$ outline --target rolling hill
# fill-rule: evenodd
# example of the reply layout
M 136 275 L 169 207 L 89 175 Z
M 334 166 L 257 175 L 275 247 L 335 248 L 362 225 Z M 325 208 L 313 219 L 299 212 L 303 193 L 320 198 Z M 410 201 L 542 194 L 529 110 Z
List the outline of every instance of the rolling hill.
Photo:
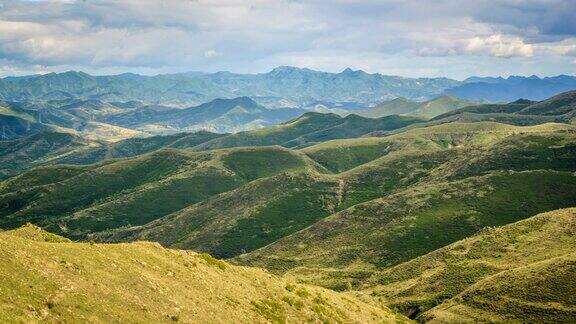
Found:
M 375 119 L 362 117 L 355 115 L 349 115 L 345 117 L 341 117 L 335 114 L 327 114 L 308 112 L 294 119 L 284 123 L 263 129 L 232 134 L 200 144 L 193 149 L 198 150 L 205 150 L 231 147 L 248 146 L 279 145 L 287 147 L 303 147 L 317 143 L 335 139 L 359 137 L 375 131 L 389 131 L 422 121 L 421 119 L 412 117 L 390 116 Z
M 388 101 L 386 101 L 372 108 L 356 112 L 354 112 L 362 116 L 374 118 L 392 115 L 403 115 L 414 116 L 429 119 L 442 114 L 464 107 L 475 105 L 477 103 L 450 96 L 441 96 L 431 100 L 420 102 L 413 101 L 402 98 L 398 98 Z
M 398 264 L 473 234 L 483 227 L 504 225 L 549 210 L 573 206 L 576 202 L 573 189 L 576 185 L 574 157 L 574 129 L 568 126 L 543 125 L 532 127 L 518 127 L 486 123 L 470 124 L 450 124 L 415 130 L 381 139 L 380 143 L 358 139 L 358 146 L 348 143 L 349 151 L 336 141 L 324 143 L 306 150 L 310 156 L 329 169 L 349 170 L 339 174 L 345 180 L 351 174 L 367 173 L 367 177 L 394 188 L 354 202 L 351 206 L 326 217 L 309 227 L 255 251 L 237 257 L 237 262 L 261 266 L 308 281 L 339 289 L 360 283 L 375 270 Z M 322 163 L 318 156 L 329 162 L 342 151 L 363 156 L 370 145 L 381 145 L 383 155 L 368 163 L 336 167 Z M 413 145 L 405 145 L 385 142 L 406 140 Z M 363 180 L 364 189 L 371 188 L 369 181 Z
M 0 187 L 0 198 L 4 207 L 0 213 L 1 228 L 17 227 L 27 222 L 31 222 L 46 228 L 53 232 L 76 238 L 84 238 L 89 234 L 124 227 L 142 225 L 222 192 L 229 191 L 257 178 L 269 177 L 275 174 L 309 168 L 313 162 L 300 154 L 277 147 L 264 147 L 256 149 L 238 149 L 200 153 L 171 149 L 165 149 L 125 160 L 109 160 L 99 164 L 73 168 L 76 172 L 66 172 L 70 167 L 64 166 L 64 172 L 52 170 L 62 168 L 56 166 L 25 173 L 2 183 Z M 59 173 L 59 177 L 48 176 Z
M 518 321 L 527 322 L 537 321 L 570 322 L 576 315 L 573 286 L 570 282 L 574 280 L 576 267 L 574 247 L 576 243 L 576 209 L 570 208 L 537 215 L 527 219 L 501 227 L 487 228 L 475 235 L 420 257 L 387 269 L 373 276 L 366 285 L 373 296 L 385 298 L 388 304 L 424 321 L 447 322 L 481 321 L 488 320 L 498 322 Z
M 297 284 L 270 274 L 260 269 L 233 266 L 208 255 L 187 251 L 165 249 L 154 243 L 142 242 L 127 244 L 100 244 L 76 243 L 29 225 L 12 231 L 0 232 L 0 256 L 4 261 L 0 263 L 0 321 L 13 322 L 74 322 L 78 321 L 99 322 L 227 322 L 233 317 L 235 321 L 256 323 L 315 322 L 360 322 L 364 323 L 407 322 L 406 318 L 349 294 L 336 293 L 325 289 Z
M 574 315 L 571 291 L 562 287 L 574 279 L 573 209 L 558 210 L 576 206 L 576 126 L 568 124 L 573 113 L 573 93 L 566 93 L 541 102 L 522 100 L 507 104 L 476 105 L 455 110 L 428 121 L 408 116 L 390 116 L 372 119 L 354 115 L 308 113 L 280 125 L 235 134 L 193 133 L 130 139 L 112 143 L 85 139 L 74 134 L 43 133 L 2 143 L 4 163 L 23 162 L 7 172 L 11 175 L 32 168 L 0 183 L 0 228 L 31 236 L 66 241 L 30 227 L 16 229 L 30 222 L 57 235 L 94 244 L 63 242 L 81 250 L 85 247 L 112 248 L 118 256 L 141 244 L 167 252 L 156 244 L 125 242 L 152 241 L 166 247 L 204 252 L 237 265 L 261 267 L 283 277 L 274 280 L 300 282 L 340 291 L 355 291 L 336 296 L 355 296 L 374 305 L 387 305 L 419 321 L 442 322 L 491 320 L 496 322 L 571 319 Z M 301 313 L 293 313 L 291 300 L 285 306 L 282 301 L 250 303 L 252 309 L 269 320 L 280 308 L 287 321 Z M 535 122 L 530 127 L 487 121 L 496 116 L 518 123 Z M 23 315 L 48 314 L 57 301 Z M 241 269 L 203 255 L 204 260 L 219 267 Z M 232 303 L 230 307 L 239 312 L 244 305 Z M 63 309 L 53 316 L 64 316 Z
M 34 167 L 62 164 L 69 164 L 86 165 L 110 159 L 130 157 L 143 154 L 168 147 L 185 149 L 196 146 L 203 142 L 217 138 L 225 135 L 207 132 L 185 133 L 163 136 L 154 136 L 142 138 L 132 138 L 112 143 L 87 138 L 78 134 L 46 131 L 30 136 L 7 141 L 0 141 L 0 179 L 16 175 Z

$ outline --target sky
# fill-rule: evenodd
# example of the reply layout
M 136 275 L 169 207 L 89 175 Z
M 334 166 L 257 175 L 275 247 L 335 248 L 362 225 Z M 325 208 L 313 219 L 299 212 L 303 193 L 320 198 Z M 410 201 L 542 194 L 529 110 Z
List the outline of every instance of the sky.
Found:
M 563 74 L 576 75 L 576 0 L 321 0 L 5 0 L 0 0 L 0 76 L 79 70 L 94 74 L 114 74 L 126 72 L 152 74 L 194 71 L 213 72 L 262 73 L 282 65 L 304 67 L 323 71 L 338 72 L 348 67 L 374 73 L 412 77 L 446 77 L 461 79 L 471 76 L 539 75 L 548 76 Z

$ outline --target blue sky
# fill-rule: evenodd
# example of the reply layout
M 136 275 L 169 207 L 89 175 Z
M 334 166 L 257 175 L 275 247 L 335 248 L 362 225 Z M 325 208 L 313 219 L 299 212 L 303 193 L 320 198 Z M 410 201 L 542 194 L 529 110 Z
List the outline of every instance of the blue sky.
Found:
M 411 77 L 445 76 L 460 79 L 473 75 L 539 75 L 576 74 L 576 1 L 572 0 L 434 0 L 379 0 L 104 0 L 62 1 L 0 0 L 0 76 L 78 70 L 96 74 L 131 72 L 150 74 L 195 71 L 213 72 L 223 70 L 245 73 L 266 72 L 281 64 L 337 72 L 347 67 L 373 72 Z

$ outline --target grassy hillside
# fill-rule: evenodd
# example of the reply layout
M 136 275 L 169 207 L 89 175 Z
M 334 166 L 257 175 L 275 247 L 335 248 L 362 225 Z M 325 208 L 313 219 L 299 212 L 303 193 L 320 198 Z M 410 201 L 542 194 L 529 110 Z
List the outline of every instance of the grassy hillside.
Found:
M 194 133 L 182 133 L 166 136 L 156 136 L 140 138 L 131 138 L 114 143 L 110 143 L 94 140 L 89 140 L 86 136 L 71 133 L 43 132 L 30 136 L 7 141 L 0 141 L 0 179 L 18 174 L 34 167 L 61 164 L 78 164 L 83 165 L 95 163 L 109 159 L 130 157 L 147 153 L 166 147 L 181 148 L 189 148 L 225 135 L 202 131 Z
M 475 104 L 475 102 L 469 101 L 455 97 L 451 96 L 442 96 L 432 100 L 424 102 L 420 104 L 412 111 L 408 114 L 415 116 L 426 118 L 432 118 L 439 115 L 464 107 L 470 106 Z
M 574 295 L 570 282 L 576 279 L 574 252 L 576 242 L 576 209 L 571 208 L 541 214 L 519 222 L 496 228 L 488 227 L 477 234 L 420 257 L 387 269 L 373 276 L 366 285 L 370 294 L 383 298 L 390 305 L 414 316 L 419 315 L 422 319 L 448 322 L 490 320 L 500 322 L 519 320 L 528 322 L 553 321 L 567 322 L 576 315 Z
M 376 323 L 396 321 L 405 322 L 403 317 L 347 294 L 340 294 L 324 289 L 296 284 L 274 276 L 260 269 L 233 266 L 210 256 L 189 251 L 169 250 L 152 243 L 104 244 L 74 243 L 31 226 L 27 226 L 16 230 L 0 233 L 0 256 L 4 261 L 0 263 L 0 322 L 175 322 L 227 322 L 232 318 L 238 322 L 260 323 L 311 322 L 349 322 Z
M 411 101 L 403 98 L 398 98 L 384 102 L 372 108 L 358 112 L 359 115 L 367 117 L 375 118 L 392 115 L 404 115 L 415 116 L 427 119 L 443 114 L 447 113 L 460 108 L 474 105 L 476 102 L 469 101 L 451 96 L 441 96 L 428 101 L 422 102 Z
M 576 113 L 576 91 L 569 91 L 539 102 L 534 102 L 526 100 L 518 100 L 514 102 L 506 104 L 488 104 L 471 106 L 459 109 L 432 118 L 434 123 L 443 123 L 458 120 L 491 120 L 517 125 L 525 125 L 549 122 L 562 122 L 573 123 Z
M 141 225 L 222 192 L 228 191 L 259 177 L 273 175 L 277 173 L 306 169 L 312 163 L 304 157 L 278 147 L 264 147 L 257 149 L 239 149 L 201 153 L 188 152 L 174 149 L 166 149 L 132 159 L 107 162 L 99 165 L 78 168 L 76 173 L 61 172 L 67 176 L 53 180 L 52 172 L 40 172 L 36 170 L 9 180 L 0 185 L 0 199 L 3 203 L 0 213 L 1 227 L 16 227 L 26 222 L 30 222 L 71 237 L 83 237 L 88 234 L 120 227 Z M 50 176 L 50 180 L 27 180 L 35 176 Z M 23 188 L 15 184 L 25 181 L 36 185 Z M 263 158 L 270 163 L 263 163 Z
M 70 156 L 95 146 L 100 147 L 99 143 L 89 141 L 73 134 L 65 133 L 42 132 L 31 136 L 7 141 L 0 141 L 0 179 L 6 178 L 24 171 L 33 167 L 55 163 Z
M 377 118 L 385 116 L 394 115 L 401 115 L 408 114 L 414 110 L 418 106 L 418 102 L 399 97 L 394 99 L 383 102 L 369 109 L 364 110 L 358 112 L 359 115 L 371 118 Z
M 423 120 L 409 117 L 392 116 L 374 119 L 351 115 L 343 117 L 333 114 L 307 113 L 299 117 L 279 125 L 257 130 L 228 135 L 196 146 L 194 150 L 205 150 L 230 147 L 247 146 L 279 145 L 292 148 L 308 146 L 317 143 L 335 139 L 359 137 L 368 133 L 376 131 L 388 131 L 404 127 Z
M 576 91 L 571 91 L 563 93 L 542 101 L 532 104 L 525 108 L 520 111 L 519 114 L 530 115 L 562 115 L 567 114 L 576 110 Z
M 458 135 L 454 125 L 444 125 L 429 129 L 420 129 L 390 137 L 427 141 L 418 148 L 408 146 L 389 153 L 371 162 L 342 173 L 342 177 L 370 170 L 372 179 L 386 170 L 394 170 L 403 175 L 410 171 L 417 175 L 408 187 L 397 186 L 404 180 L 391 184 L 395 190 L 380 193 L 380 198 L 372 196 L 363 202 L 356 200 L 352 206 L 325 218 L 304 230 L 282 239 L 264 248 L 239 257 L 238 262 L 262 266 L 291 274 L 305 280 L 340 289 L 360 283 L 375 270 L 398 264 L 473 234 L 485 227 L 503 225 L 552 209 L 574 206 L 576 202 L 574 191 L 576 179 L 572 174 L 576 170 L 574 133 L 561 131 L 567 126 L 546 125 L 531 127 L 518 127 L 502 125 L 476 124 L 478 133 L 463 132 Z M 338 146 L 336 142 L 319 145 L 329 151 Z

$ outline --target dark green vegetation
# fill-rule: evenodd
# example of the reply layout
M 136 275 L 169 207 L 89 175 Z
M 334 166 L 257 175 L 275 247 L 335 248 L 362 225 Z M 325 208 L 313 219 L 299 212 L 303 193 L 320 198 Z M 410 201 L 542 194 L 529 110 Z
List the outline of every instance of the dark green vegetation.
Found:
M 285 147 L 296 148 L 307 146 L 317 143 L 335 139 L 360 137 L 369 133 L 377 131 L 392 131 L 423 120 L 415 117 L 389 116 L 375 119 L 362 117 L 353 114 L 345 117 L 341 117 L 335 114 L 325 114 L 308 112 L 299 117 L 285 123 L 267 128 L 233 134 L 200 144 L 193 149 L 202 150 L 243 146 L 281 145 Z
M 572 91 L 563 93 L 540 102 L 533 102 L 526 100 L 520 100 L 507 104 L 489 104 L 465 107 L 457 110 L 436 116 L 432 121 L 441 121 L 445 122 L 466 119 L 470 119 L 470 121 L 478 121 L 478 119 L 504 122 L 509 124 L 522 125 L 531 125 L 546 122 L 561 122 L 574 124 L 576 121 L 576 91 Z
M 29 166 L 41 166 L 0 182 L 0 228 L 13 229 L 30 222 L 59 235 L 79 241 L 108 242 L 153 241 L 167 247 L 195 250 L 204 253 L 197 257 L 214 270 L 226 272 L 232 266 L 214 258 L 227 258 L 231 263 L 262 267 L 292 280 L 339 290 L 355 290 L 357 295 L 373 299 L 419 320 L 447 322 L 470 321 L 571 321 L 574 317 L 573 291 L 564 287 L 574 280 L 574 209 L 559 210 L 576 206 L 576 128 L 573 124 L 575 93 L 568 93 L 537 103 L 524 100 L 502 105 L 479 105 L 458 109 L 427 122 L 413 117 L 390 116 L 376 119 L 347 115 L 308 113 L 278 126 L 223 136 L 207 132 L 124 140 L 111 144 L 82 140 L 74 135 L 41 133 L 4 146 L 15 162 L 19 153 Z M 301 308 L 304 302 L 293 295 L 249 300 L 248 306 L 261 317 L 275 322 L 290 318 L 288 307 Z M 288 285 L 286 291 L 314 302 L 313 311 L 325 321 L 338 315 L 325 306 L 322 298 Z M 503 119 L 520 126 L 491 121 L 496 116 Z M 86 165 L 64 165 L 62 161 Z
M 106 162 L 102 164 L 73 168 L 77 172 L 58 171 L 59 176 L 53 176 L 51 172 L 40 169 L 15 177 L 1 184 L 0 191 L 2 207 L 0 224 L 5 228 L 19 227 L 26 222 L 32 222 L 52 231 L 76 238 L 102 231 L 145 224 L 219 193 L 231 190 L 258 177 L 304 169 L 311 163 L 304 156 L 276 147 L 264 147 L 259 149 L 241 149 L 196 153 L 173 149 L 165 149 L 132 159 Z M 265 157 L 270 163 L 261 163 Z M 45 170 L 59 169 L 63 167 L 53 167 Z M 22 188 L 21 183 L 29 184 Z
M 336 293 L 325 289 L 297 284 L 271 275 L 263 270 L 230 265 L 207 255 L 186 251 L 164 249 L 157 244 L 145 242 L 109 245 L 103 244 L 73 243 L 66 239 L 43 231 L 33 226 L 26 226 L 13 231 L 0 232 L 0 322 L 96 322 L 165 323 L 181 321 L 187 323 L 207 323 L 235 321 L 245 323 L 328 322 L 355 322 L 360 323 L 407 322 L 406 318 L 349 294 Z
M 184 149 L 194 147 L 202 143 L 225 135 L 201 131 L 194 133 L 183 133 L 167 136 L 155 136 L 144 138 L 133 138 L 113 143 L 109 143 L 101 141 L 90 140 L 77 135 L 68 133 L 44 132 L 30 136 L 6 141 L 0 141 L 0 179 L 15 175 L 34 167 L 61 164 L 90 164 L 110 159 L 136 156 L 164 148 L 175 148 Z
M 335 288 L 358 284 L 375 269 L 382 269 L 408 260 L 468 236 L 487 226 L 499 226 L 543 212 L 576 204 L 576 178 L 572 174 L 576 169 L 576 135 L 570 126 L 546 125 L 522 128 L 498 124 L 478 123 L 474 124 L 450 124 L 414 130 L 381 139 L 379 143 L 362 139 L 356 140 L 360 146 L 347 151 L 352 155 L 361 155 L 369 144 L 387 148 L 383 156 L 367 164 L 355 167 L 355 163 L 326 167 L 343 170 L 353 168 L 339 175 L 350 183 L 355 183 L 348 177 L 366 172 L 369 178 L 380 183 L 379 192 L 349 193 L 354 202 L 351 207 L 334 214 L 295 234 L 284 238 L 264 248 L 240 257 L 237 261 L 266 267 L 281 272 L 289 271 L 298 276 L 314 275 L 310 280 Z M 330 154 L 338 154 L 343 149 L 336 143 L 329 142 L 305 150 L 330 162 Z M 370 182 L 364 180 L 362 189 L 371 188 Z M 322 272 L 329 268 L 341 270 Z M 401 144 L 408 140 L 411 145 Z

